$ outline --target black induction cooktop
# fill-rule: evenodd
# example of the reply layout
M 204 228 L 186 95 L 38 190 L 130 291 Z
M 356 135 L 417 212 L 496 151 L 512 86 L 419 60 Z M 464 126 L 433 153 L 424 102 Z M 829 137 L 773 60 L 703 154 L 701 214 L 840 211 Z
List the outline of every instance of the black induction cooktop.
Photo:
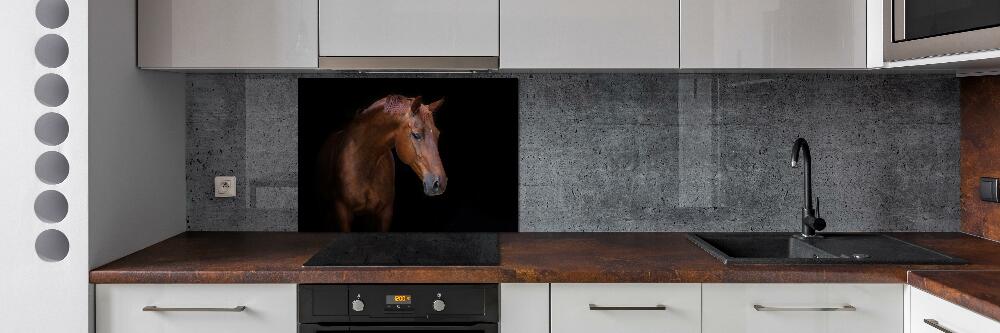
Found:
M 494 233 L 342 233 L 335 236 L 327 247 L 318 252 L 302 266 L 314 266 L 498 266 L 500 261 L 498 238 L 498 234 Z

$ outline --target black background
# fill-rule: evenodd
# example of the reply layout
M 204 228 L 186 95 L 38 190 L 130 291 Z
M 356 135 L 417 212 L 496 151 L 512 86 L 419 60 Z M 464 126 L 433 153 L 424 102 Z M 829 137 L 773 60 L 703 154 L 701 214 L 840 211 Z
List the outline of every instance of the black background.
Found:
M 438 144 L 441 158 L 449 182 L 444 194 L 434 197 L 424 195 L 421 181 L 409 166 L 396 159 L 396 197 L 391 232 L 501 232 L 518 231 L 518 122 L 517 79 L 445 78 L 300 78 L 299 83 L 299 231 L 337 231 L 337 225 L 329 225 L 325 219 L 327 206 L 317 188 L 317 153 L 329 135 L 342 129 L 358 111 L 389 94 L 398 94 L 410 97 L 422 96 L 425 105 L 444 97 L 445 103 L 435 114 L 435 122 L 441 133 Z M 356 224 L 351 231 L 373 231 L 371 223 Z

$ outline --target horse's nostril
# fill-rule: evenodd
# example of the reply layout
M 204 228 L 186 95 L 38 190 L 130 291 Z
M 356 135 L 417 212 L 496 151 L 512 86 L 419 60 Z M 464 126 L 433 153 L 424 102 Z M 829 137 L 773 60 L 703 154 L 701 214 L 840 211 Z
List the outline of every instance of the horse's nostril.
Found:
M 440 182 L 438 181 L 434 181 L 433 185 L 432 185 L 434 189 L 439 189 L 440 187 Z

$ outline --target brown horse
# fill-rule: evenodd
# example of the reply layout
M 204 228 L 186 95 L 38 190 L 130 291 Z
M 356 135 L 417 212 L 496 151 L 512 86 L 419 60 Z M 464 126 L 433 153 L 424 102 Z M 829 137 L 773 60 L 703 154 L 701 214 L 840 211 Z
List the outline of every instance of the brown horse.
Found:
M 443 104 L 443 99 L 423 105 L 421 97 L 411 98 L 398 95 L 389 95 L 378 100 L 362 111 L 343 130 L 330 135 L 321 149 L 319 159 L 320 186 L 329 205 L 328 219 L 333 223 L 338 223 L 341 231 L 349 232 L 358 216 L 369 216 L 375 219 L 377 230 L 388 232 L 392 219 L 395 190 L 395 165 L 393 150 L 400 160 L 411 168 L 422 181 L 424 194 L 434 196 L 444 193 L 447 185 L 447 178 L 439 155 L 437 143 L 440 133 L 435 125 L 433 114 Z

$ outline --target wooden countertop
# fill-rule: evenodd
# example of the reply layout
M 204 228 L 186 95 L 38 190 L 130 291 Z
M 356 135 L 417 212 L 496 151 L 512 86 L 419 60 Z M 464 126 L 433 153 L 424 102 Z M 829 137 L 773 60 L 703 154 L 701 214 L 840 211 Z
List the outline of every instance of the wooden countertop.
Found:
M 908 275 L 908 284 L 941 298 L 998 321 L 1000 321 L 1000 284 L 1000 270 L 980 271 L 943 271 L 911 271 Z
M 760 265 L 727 266 L 687 240 L 684 233 L 533 233 L 501 234 L 501 265 L 488 267 L 302 267 L 304 262 L 327 245 L 333 235 L 320 233 L 222 232 L 186 232 L 96 269 L 90 273 L 90 282 L 97 284 L 122 283 L 500 283 L 504 282 L 705 283 L 907 283 L 996 320 L 1000 320 L 1000 276 L 1000 243 L 960 233 L 891 233 L 895 237 L 967 260 L 967 265 Z
M 1000 243 L 958 233 L 893 233 L 895 237 L 968 260 L 970 265 L 766 265 L 727 266 L 687 240 L 683 233 L 521 233 L 500 235 L 501 265 L 489 267 L 302 267 L 304 262 L 327 244 L 332 235 L 319 233 L 223 232 L 186 232 L 96 269 L 90 273 L 90 283 L 109 283 L 487 283 L 510 282 L 663 282 L 672 283 L 755 282 L 770 283 L 848 282 L 905 283 L 909 270 L 1000 270 Z

